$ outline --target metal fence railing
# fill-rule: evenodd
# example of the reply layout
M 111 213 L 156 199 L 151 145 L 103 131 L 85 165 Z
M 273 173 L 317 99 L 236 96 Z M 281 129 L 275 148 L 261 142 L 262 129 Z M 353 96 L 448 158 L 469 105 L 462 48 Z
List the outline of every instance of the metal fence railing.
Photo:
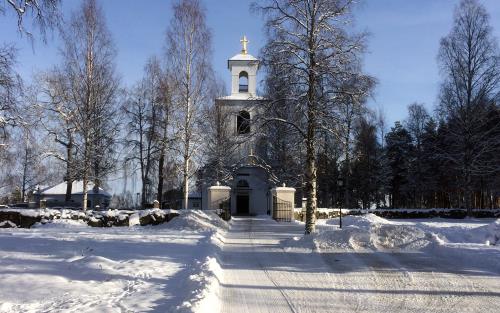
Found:
M 217 213 L 222 219 L 227 221 L 231 219 L 231 208 L 230 203 L 231 205 L 231 199 L 229 198 L 220 202 L 217 211 Z
M 293 211 L 292 203 L 291 202 L 280 199 L 275 196 L 273 196 L 272 218 L 277 221 L 282 222 L 291 222 Z

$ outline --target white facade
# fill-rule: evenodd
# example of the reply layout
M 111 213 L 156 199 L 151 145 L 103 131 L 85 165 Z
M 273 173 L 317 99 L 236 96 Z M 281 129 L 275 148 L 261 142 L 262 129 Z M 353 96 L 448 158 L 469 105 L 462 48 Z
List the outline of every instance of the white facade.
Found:
M 213 186 L 206 189 L 207 199 L 205 209 L 217 209 L 223 201 L 230 200 L 231 215 L 259 215 L 272 214 L 273 194 L 272 190 L 276 185 L 277 179 L 273 175 L 270 168 L 265 162 L 266 146 L 260 131 L 264 113 L 263 106 L 266 100 L 257 96 L 257 73 L 259 69 L 259 60 L 246 52 L 246 37 L 242 40 L 244 44 L 242 52 L 228 60 L 228 68 L 231 74 L 231 95 L 224 97 L 218 98 L 215 103 L 227 117 L 230 121 L 226 125 L 225 133 L 232 138 L 233 142 L 237 143 L 237 148 L 234 156 L 237 166 L 233 169 L 232 180 L 228 182 L 227 186 Z M 287 192 L 285 197 L 287 201 L 293 197 L 292 187 Z M 284 194 L 280 188 L 280 196 Z M 276 197 L 276 188 L 273 193 Z
M 238 98 L 248 98 L 257 96 L 257 74 L 260 64 L 256 58 L 248 54 L 240 53 L 228 60 L 228 69 L 230 70 L 232 79 L 231 92 L 231 97 Z
M 241 160 L 246 159 L 250 154 L 261 155 L 264 153 L 260 144 L 260 138 L 256 135 L 256 131 L 259 127 L 260 121 L 259 117 L 262 112 L 262 104 L 265 99 L 257 96 L 257 74 L 260 64 L 259 60 L 246 52 L 246 44 L 242 51 L 228 60 L 228 68 L 231 73 L 231 95 L 216 99 L 216 105 L 220 107 L 222 111 L 229 115 L 230 122 L 227 125 L 227 135 L 234 136 L 234 140 L 239 146 L 235 156 L 237 160 Z M 241 128 L 241 121 L 248 119 L 248 132 Z

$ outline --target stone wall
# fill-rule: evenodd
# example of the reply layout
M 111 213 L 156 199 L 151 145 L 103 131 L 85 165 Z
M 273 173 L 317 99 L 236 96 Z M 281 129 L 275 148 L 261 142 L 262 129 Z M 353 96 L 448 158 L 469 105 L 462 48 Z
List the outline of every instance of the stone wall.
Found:
M 462 219 L 467 216 L 467 210 L 463 209 L 388 209 L 366 210 L 346 210 L 342 210 L 342 215 L 359 215 L 371 213 L 384 218 L 391 219 L 420 218 L 434 218 L 438 217 L 443 218 Z M 472 210 L 472 217 L 481 218 L 500 218 L 500 210 L 497 209 L 493 210 Z M 326 219 L 339 217 L 339 209 L 318 209 L 316 212 L 316 219 Z M 295 219 L 298 220 L 303 221 L 305 216 L 305 211 L 302 209 L 295 209 L 294 214 Z
M 52 220 L 59 219 L 64 219 L 79 220 L 83 221 L 92 227 L 97 227 L 128 226 L 139 225 L 143 226 L 148 225 L 158 225 L 169 221 L 180 214 L 173 210 L 167 210 L 153 209 L 136 211 L 130 210 L 119 210 L 97 211 L 89 210 L 85 212 L 77 210 L 57 209 L 25 209 L 7 208 L 5 209 L 0 209 L 0 228 L 8 228 L 12 227 L 29 228 L 38 223 L 48 223 Z

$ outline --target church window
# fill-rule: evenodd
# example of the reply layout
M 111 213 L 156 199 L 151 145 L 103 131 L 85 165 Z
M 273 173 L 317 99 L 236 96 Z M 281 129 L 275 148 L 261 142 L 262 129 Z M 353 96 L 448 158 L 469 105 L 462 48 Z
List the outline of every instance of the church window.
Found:
M 244 71 L 242 71 L 239 75 L 239 92 L 248 92 L 248 73 Z
M 245 180 L 239 180 L 237 183 L 237 188 L 249 188 L 249 185 L 247 181 Z
M 250 133 L 250 113 L 247 111 L 240 111 L 237 117 L 237 132 L 240 136 L 242 134 L 246 134 Z

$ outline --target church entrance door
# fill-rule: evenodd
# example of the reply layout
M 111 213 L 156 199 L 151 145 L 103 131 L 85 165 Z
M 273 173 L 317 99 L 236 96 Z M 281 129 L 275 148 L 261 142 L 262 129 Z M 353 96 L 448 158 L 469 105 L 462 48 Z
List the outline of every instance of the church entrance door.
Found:
M 246 215 L 250 214 L 249 213 L 249 195 L 245 195 L 239 194 L 241 195 L 237 195 L 236 200 L 236 204 L 237 214 Z

